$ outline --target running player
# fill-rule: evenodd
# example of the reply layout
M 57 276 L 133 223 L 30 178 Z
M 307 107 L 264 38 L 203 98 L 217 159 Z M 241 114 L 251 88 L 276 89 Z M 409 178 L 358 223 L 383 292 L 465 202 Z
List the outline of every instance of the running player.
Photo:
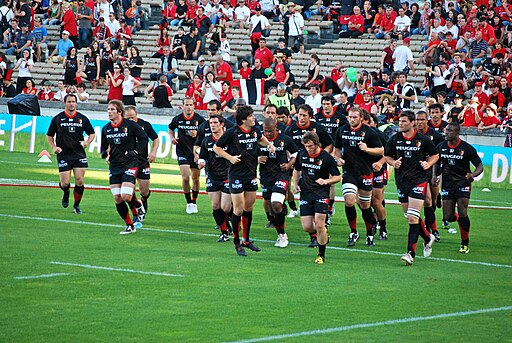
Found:
M 137 206 L 138 202 L 134 196 L 135 184 L 135 180 L 139 164 L 138 156 L 143 154 L 147 150 L 148 138 L 142 127 L 133 121 L 129 120 L 125 120 L 123 103 L 118 100 L 111 100 L 108 105 L 108 115 L 110 122 L 102 128 L 101 155 L 106 160 L 109 165 L 109 179 L 111 191 L 113 195 L 117 210 L 122 219 L 125 221 L 126 227 L 120 234 L 130 234 L 136 232 L 127 204 L 132 208 Z
M 150 196 L 151 192 L 150 187 L 150 163 L 155 161 L 160 142 L 158 135 L 150 123 L 138 117 L 138 113 L 135 106 L 130 105 L 125 107 L 125 113 L 124 117 L 127 119 L 132 120 L 139 124 L 146 133 L 148 137 L 152 142 L 151 151 L 148 153 L 148 147 L 144 145 L 144 149 L 141 154 L 137 156 L 139 161 L 138 171 L 136 177 L 138 183 L 142 205 L 144 206 L 138 206 L 137 214 L 134 218 L 135 225 L 143 220 L 148 210 L 148 204 L 147 200 Z M 134 196 L 136 198 L 135 193 Z
M 325 224 L 328 208 L 328 200 L 331 185 L 337 183 L 341 180 L 340 172 L 334 159 L 325 149 L 322 149 L 318 135 L 314 132 L 306 132 L 302 139 L 304 148 L 298 153 L 294 167 L 294 172 L 293 176 L 294 182 L 294 193 L 300 192 L 300 210 L 302 229 L 310 234 L 316 233 L 319 248 L 318 255 L 314 262 L 322 265 L 325 261 L 325 250 L 329 240 L 327 230 Z
M 321 106 L 318 112 L 315 116 L 316 122 L 324 126 L 327 132 L 330 136 L 333 142 L 335 141 L 335 136 L 338 128 L 344 125 L 348 124 L 346 116 L 342 114 L 341 107 L 339 110 L 335 103 L 335 99 L 330 95 L 324 95 L 321 99 Z M 330 191 L 329 202 L 329 206 L 327 219 L 327 223 L 330 224 L 330 217 L 334 214 L 335 192 L 335 188 L 336 187 L 332 186 Z
M 433 168 L 428 170 L 427 175 L 427 186 L 424 207 L 425 224 L 427 229 L 434 235 L 436 242 L 440 242 L 440 235 L 437 227 L 435 214 L 436 206 L 435 202 L 439 194 L 439 185 L 440 177 L 434 176 Z M 418 111 L 416 114 L 416 127 L 417 131 L 429 137 L 435 146 L 444 141 L 443 135 L 439 132 L 435 131 L 433 128 L 427 125 L 427 113 L 423 111 Z
M 437 146 L 440 156 L 442 177 L 443 181 L 442 186 L 443 208 L 444 218 L 450 222 L 457 221 L 460 229 L 461 242 L 460 253 L 469 253 L 469 242 L 470 220 L 468 214 L 468 209 L 471 190 L 471 184 L 483 171 L 483 164 L 475 148 L 468 143 L 460 139 L 459 135 L 461 126 L 457 123 L 449 123 L 445 130 L 446 136 L 446 140 Z M 470 163 L 477 168 L 471 173 Z M 455 213 L 456 205 L 458 210 L 458 219 Z
M 420 235 L 424 240 L 424 257 L 430 256 L 434 240 L 434 236 L 427 231 L 421 218 L 421 210 L 423 206 L 425 197 L 427 180 L 427 171 L 438 161 L 439 156 L 433 143 L 428 137 L 414 130 L 415 116 L 412 111 L 407 110 L 400 113 L 399 122 L 399 133 L 395 134 L 388 142 L 385 149 L 385 156 L 379 161 L 374 164 L 374 169 L 380 169 L 385 162 L 394 167 L 398 198 L 406 215 L 409 226 L 407 253 L 400 258 L 407 265 L 412 265 L 416 254 L 416 244 Z
M 337 130 L 335 144 L 335 157 L 339 164 L 343 166 L 342 189 L 345 202 L 345 211 L 347 220 L 351 231 L 349 235 L 347 246 L 354 246 L 359 237 L 357 230 L 357 213 L 354 206 L 356 202 L 361 210 L 363 219 L 366 227 L 366 246 L 374 246 L 374 232 L 376 224 L 376 220 L 371 209 L 371 202 L 373 179 L 373 173 L 372 164 L 376 157 L 383 155 L 384 149 L 377 133 L 370 127 L 363 124 L 363 110 L 356 107 L 349 109 L 349 114 L 348 118 L 349 124 L 345 125 Z
M 228 174 L 230 191 L 233 204 L 233 210 L 232 223 L 234 243 L 237 252 L 239 256 L 246 256 L 245 247 L 257 252 L 261 249 L 255 245 L 250 240 L 250 231 L 252 220 L 252 213 L 258 187 L 258 182 L 256 173 L 258 160 L 258 143 L 264 146 L 268 146 L 270 153 L 275 153 L 275 148 L 261 132 L 259 128 L 255 128 L 255 118 L 252 107 L 248 106 L 237 107 L 236 117 L 237 125 L 226 131 L 217 142 L 213 149 L 216 154 L 228 160 L 231 164 Z M 242 226 L 242 244 L 240 241 L 240 226 Z M 222 150 L 227 147 L 227 151 Z
M 73 94 L 67 94 L 64 98 L 65 106 L 65 110 L 53 117 L 47 132 L 47 140 L 53 153 L 57 154 L 57 158 L 59 171 L 59 185 L 64 193 L 61 201 L 64 208 L 69 206 L 71 171 L 73 171 L 75 180 L 73 213 L 82 214 L 80 207 L 80 203 L 84 192 L 84 179 L 85 171 L 88 166 L 85 150 L 95 138 L 95 132 L 88 118 L 76 110 L 77 102 L 77 97 Z M 84 141 L 84 133 L 88 136 Z
M 429 106 L 428 109 L 430 115 L 430 119 L 428 123 L 428 126 L 432 128 L 434 131 L 439 133 L 443 135 L 444 137 L 444 131 L 446 127 L 448 124 L 448 122 L 442 119 L 445 114 L 445 111 L 444 106 L 438 103 L 434 103 Z
M 330 136 L 322 125 L 312 120 L 313 116 L 313 110 L 309 105 L 303 104 L 298 107 L 297 121 L 291 124 L 285 131 L 285 135 L 289 136 L 299 149 L 299 151 L 305 149 L 303 148 L 302 139 L 304 134 L 310 131 L 315 132 L 318 136 L 320 141 L 321 147 L 329 153 L 332 153 L 332 148 L 333 142 Z M 315 231 L 309 232 L 311 241 L 308 247 L 317 247 L 318 245 L 317 239 Z
M 225 129 L 224 125 L 225 121 L 221 114 L 211 114 L 208 120 L 210 133 L 202 142 L 198 164 L 199 169 L 204 167 L 206 171 L 206 190 L 209 196 L 211 203 L 215 222 L 221 233 L 217 242 L 224 242 L 229 241 L 228 220 L 228 215 L 232 209 L 231 198 L 229 191 L 228 174 L 228 164 L 226 160 L 215 153 L 213 149 L 219 138 L 224 134 Z
M 194 143 L 198 132 L 198 128 L 205 120 L 202 116 L 194 112 L 194 100 L 191 98 L 185 98 L 183 101 L 183 113 L 173 118 L 169 126 L 169 133 L 172 140 L 172 144 L 176 145 L 176 150 L 180 172 L 182 179 L 182 187 L 187 204 L 186 213 L 189 214 L 198 213 L 197 200 L 200 186 L 199 181 L 200 173 L 197 164 L 194 160 Z M 192 193 L 191 195 L 190 179 L 192 177 Z M 175 135 L 175 130 L 177 130 L 178 136 Z
M 290 181 L 290 175 L 289 171 L 293 169 L 298 148 L 293 142 L 290 137 L 278 132 L 275 119 L 268 117 L 263 121 L 263 128 L 265 137 L 275 146 L 275 153 L 270 153 L 268 147 L 259 146 L 259 154 L 258 161 L 260 165 L 260 179 L 262 187 L 262 194 L 264 201 L 264 208 L 269 210 L 273 223 L 278 235 L 275 245 L 277 247 L 285 248 L 288 244 L 288 237 L 285 231 L 285 224 L 286 208 L 284 204 Z

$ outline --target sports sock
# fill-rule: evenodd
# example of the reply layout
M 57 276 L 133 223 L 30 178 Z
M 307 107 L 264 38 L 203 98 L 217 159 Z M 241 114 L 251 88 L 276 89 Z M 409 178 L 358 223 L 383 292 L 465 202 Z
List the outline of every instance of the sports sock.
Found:
M 192 203 L 191 194 L 190 192 L 184 192 L 184 195 L 186 199 L 187 204 L 188 204 Z
M 291 210 L 296 211 L 297 211 L 297 207 L 295 202 L 293 199 L 292 201 L 288 201 L 288 204 Z
M 252 211 L 243 211 L 241 220 L 242 222 L 242 238 L 243 242 L 250 242 L 250 232 L 252 220 Z
M 232 223 L 233 236 L 233 240 L 235 245 L 239 245 L 240 243 L 240 238 L 239 236 L 240 232 L 241 216 L 238 216 L 233 213 L 231 217 Z
M 326 257 L 325 256 L 326 245 L 320 245 L 319 243 L 318 248 L 319 250 L 318 255 L 322 257 Z
M 118 204 L 116 204 L 116 208 L 120 216 L 125 222 L 128 225 L 132 225 L 133 223 L 129 213 L 128 207 L 126 203 L 127 202 L 122 202 Z
M 275 224 L 275 221 L 273 217 L 270 213 L 271 212 L 265 212 L 267 219 L 270 224 Z
M 276 230 L 278 234 L 283 234 L 285 233 L 284 229 L 285 225 L 285 212 L 283 209 L 280 213 L 276 213 L 274 216 L 274 225 Z
M 469 217 L 459 217 L 458 219 L 458 223 L 460 232 L 461 240 L 461 244 L 464 245 L 468 246 L 469 244 L 470 221 Z
M 132 214 L 136 215 L 138 214 L 137 207 L 140 207 L 140 203 L 137 198 L 135 194 L 133 194 L 130 201 L 127 202 L 129 207 L 130 207 Z
M 373 231 L 372 233 L 373 228 L 376 223 L 376 220 L 371 208 L 372 207 L 365 209 L 361 209 L 362 213 L 362 216 L 365 223 L 366 228 L 367 236 L 373 236 Z
M 308 233 L 311 239 L 315 238 L 316 240 L 317 236 L 316 232 L 314 233 L 309 233 L 311 232 Z
M 80 185 L 82 186 L 75 185 L 74 190 L 74 206 L 79 206 L 80 203 L 84 192 L 84 185 Z
M 378 221 L 379 223 L 380 229 L 380 233 L 387 232 L 386 225 L 386 219 L 383 219 Z
M 351 230 L 351 232 L 357 232 L 357 214 L 356 210 L 354 206 L 350 207 L 349 206 L 345 206 L 345 211 L 348 223 Z
M 196 203 L 199 193 L 199 191 L 197 190 L 192 190 L 192 196 L 191 200 L 193 204 L 197 204 Z
M 143 203 L 144 208 L 147 214 L 148 210 L 148 204 L 147 200 L 148 200 L 151 194 L 151 190 L 148 190 L 148 194 L 145 196 L 141 194 L 140 195 L 141 202 Z
M 425 223 L 420 217 L 419 222 L 419 224 L 418 224 L 420 228 L 419 233 L 418 231 L 420 237 L 421 236 L 425 243 L 429 243 L 430 241 L 430 234 L 426 227 Z
M 335 200 L 333 199 L 329 199 L 328 209 L 328 213 L 331 214 L 332 214 L 332 212 Z
M 433 224 L 435 221 L 435 208 L 432 206 L 428 207 L 424 207 L 425 223 L 427 230 L 429 230 L 433 229 Z
M 223 213 L 222 209 L 215 209 L 217 210 L 213 210 L 213 216 L 216 223 L 222 233 L 227 233 L 227 230 L 225 221 L 226 217 L 224 211 Z
M 421 226 L 418 222 L 417 224 L 409 224 L 408 243 L 408 244 L 407 248 L 412 257 L 414 258 L 416 254 L 416 247 L 418 239 L 419 234 L 421 230 Z

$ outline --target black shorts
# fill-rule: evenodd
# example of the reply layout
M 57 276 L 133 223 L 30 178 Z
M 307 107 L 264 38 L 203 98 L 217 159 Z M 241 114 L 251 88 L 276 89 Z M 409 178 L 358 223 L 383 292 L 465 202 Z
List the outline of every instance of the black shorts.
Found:
M 59 172 L 64 172 L 72 170 L 74 168 L 87 168 L 88 166 L 88 162 L 87 158 L 80 158 L 82 159 L 70 160 L 58 160 L 58 164 Z
M 97 70 L 89 69 L 90 70 L 85 70 L 86 78 L 89 81 L 94 81 L 96 80 Z
M 470 197 L 471 190 L 471 186 L 463 186 L 465 187 L 461 187 L 454 189 L 442 189 L 440 194 L 441 194 L 443 200 L 456 200 L 460 198 L 465 198 L 469 199 Z
M 374 177 L 373 173 L 372 173 L 368 175 L 355 175 L 345 172 L 343 172 L 342 180 L 342 184 L 352 184 L 356 185 L 358 189 L 360 189 L 364 191 L 371 191 L 373 188 L 373 177 Z
M 111 170 L 109 174 L 109 179 L 110 185 L 115 184 L 121 184 L 125 182 L 129 182 L 130 183 L 135 184 L 136 181 L 136 177 L 138 169 L 137 167 L 133 167 L 135 168 L 131 168 L 123 170 L 117 170 L 113 171 Z
M 223 180 L 211 178 L 209 178 L 207 174 L 206 181 L 206 191 L 209 192 L 216 192 L 220 191 L 223 193 L 230 194 L 229 186 L 229 182 L 227 179 Z
M 383 171 L 376 172 L 374 173 L 373 178 L 373 188 L 377 189 L 381 189 L 385 187 L 387 185 L 388 181 L 388 174 L 387 170 L 381 170 Z
M 193 156 L 181 155 L 177 155 L 178 163 L 180 166 L 183 165 L 189 165 L 190 167 L 191 168 L 198 169 L 198 164 L 194 161 L 194 157 Z
M 267 200 L 271 200 L 272 193 L 279 193 L 285 195 L 287 194 L 287 191 L 289 187 L 289 180 L 276 180 L 273 184 L 267 185 L 263 185 L 262 183 L 262 195 L 263 199 Z
M 409 198 L 415 198 L 413 199 L 425 200 L 427 182 L 425 182 L 418 184 L 409 183 L 405 183 L 400 185 L 397 184 L 398 199 L 400 203 L 407 203 Z
M 150 180 L 150 166 L 148 163 L 147 165 L 141 166 L 138 167 L 138 170 L 136 175 L 136 179 L 146 180 Z
M 258 180 L 259 179 L 255 178 L 248 180 L 241 180 L 237 178 L 234 178 L 230 177 L 229 180 L 229 186 L 230 194 L 239 194 L 245 192 L 256 192 L 258 189 Z
M 317 213 L 322 214 L 327 214 L 328 212 L 329 198 L 324 198 L 326 199 L 308 200 L 300 200 L 300 216 L 313 216 Z

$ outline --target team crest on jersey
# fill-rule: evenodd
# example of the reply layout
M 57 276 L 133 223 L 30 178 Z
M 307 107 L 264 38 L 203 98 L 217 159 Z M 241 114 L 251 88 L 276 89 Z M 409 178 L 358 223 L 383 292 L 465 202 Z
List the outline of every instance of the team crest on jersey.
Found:
M 316 134 L 316 128 L 313 128 L 311 131 L 311 132 L 315 132 Z
M 279 147 L 283 147 L 284 145 L 284 141 L 281 141 L 279 145 L 281 146 Z
M 417 147 L 420 147 L 421 145 L 421 141 L 417 141 L 416 144 Z
M 123 127 L 122 129 L 123 133 L 127 133 L 128 130 L 127 127 Z
M 323 162 L 323 161 L 324 160 L 320 159 L 318 160 L 317 161 L 317 165 L 321 166 Z
M 366 134 L 363 130 L 360 134 L 361 137 L 365 137 L 365 133 Z
M 255 132 L 253 132 L 253 137 L 257 138 L 255 137 L 257 137 L 257 133 Z
M 78 123 L 81 124 L 82 124 L 82 119 L 78 119 Z
M 462 155 L 460 156 L 464 155 L 464 151 L 462 150 L 460 150 L 459 153 L 459 155 Z

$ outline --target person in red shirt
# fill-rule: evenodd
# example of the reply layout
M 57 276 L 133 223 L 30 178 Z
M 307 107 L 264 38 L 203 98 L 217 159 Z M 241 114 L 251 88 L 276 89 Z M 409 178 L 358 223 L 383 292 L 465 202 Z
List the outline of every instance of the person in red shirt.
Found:
M 259 48 L 255 51 L 254 55 L 254 59 L 258 59 L 261 61 L 261 65 L 263 69 L 266 69 L 270 67 L 274 61 L 274 57 L 272 52 L 271 51 L 271 50 L 266 47 L 266 39 L 263 37 L 261 37 L 259 43 Z
M 397 14 L 391 6 L 388 6 L 384 15 L 380 18 L 379 22 L 379 26 L 375 28 L 375 37 L 378 39 L 382 39 L 387 35 L 388 35 L 393 31 L 394 25 L 395 20 L 397 16 Z
M 232 91 L 231 88 L 231 84 L 229 81 L 225 81 L 222 85 L 222 90 L 220 94 L 220 100 L 222 109 L 224 109 L 231 99 L 233 99 Z
M 349 30 L 340 32 L 339 35 L 340 38 L 357 38 L 364 33 L 364 18 L 361 14 L 361 10 L 358 6 L 354 6 L 353 9 L 354 14 L 350 16 L 350 18 L 348 22 L 348 26 Z
M 431 62 L 429 63 L 430 65 L 432 61 L 433 63 L 435 53 L 441 42 L 436 32 L 431 32 L 430 39 L 427 45 L 427 49 L 422 53 L 422 63 Z
M 277 87 L 279 83 L 287 84 L 290 74 L 290 68 L 288 64 L 284 62 L 286 56 L 282 53 L 278 53 L 275 55 L 277 62 L 273 68 L 272 73 L 269 77 L 265 79 L 264 90 L 266 94 L 268 91 L 271 87 Z
M 479 105 L 479 100 L 477 97 L 473 97 L 470 101 L 468 105 L 460 112 L 459 116 L 459 120 L 462 120 L 463 122 L 462 126 L 467 127 L 477 127 L 480 122 L 482 117 L 483 117 L 483 113 L 478 109 Z
M 370 113 L 377 114 L 378 114 L 378 108 L 376 104 L 372 101 L 372 95 L 368 90 L 364 90 L 360 92 L 363 96 L 363 103 L 360 104 L 356 107 L 358 107 L 365 110 Z
M 121 72 L 121 68 L 119 64 L 115 63 L 114 66 L 114 73 L 113 75 L 109 69 L 107 72 L 107 77 L 109 84 L 109 89 L 107 99 L 109 101 L 114 100 L 118 100 L 122 101 L 123 96 L 122 93 L 123 89 L 122 88 L 122 83 L 124 79 L 124 75 Z
M 491 103 L 487 108 L 479 124 L 478 125 L 478 129 L 481 134 L 484 130 L 492 129 L 498 127 L 501 123 L 501 122 L 497 115 L 498 112 L 495 104 Z
M 42 86 L 43 87 L 39 89 L 37 93 L 38 100 L 44 100 L 48 101 L 53 100 L 55 94 L 54 93 L 51 89 L 49 82 L 46 78 L 45 80 L 43 80 L 41 84 Z
M 159 23 L 160 28 L 166 27 L 171 25 L 171 23 L 175 18 L 177 7 L 175 0 L 168 0 L 168 2 L 164 10 L 161 10 L 162 16 L 163 17 Z
M 231 68 L 229 64 L 222 59 L 224 58 L 220 55 L 219 54 L 216 58 L 216 62 L 214 65 L 214 69 L 217 80 L 221 82 L 226 81 L 232 82 L 233 81 L 233 77 Z
M 487 22 L 485 17 L 481 16 L 479 19 L 479 29 L 482 33 L 482 39 L 486 41 L 488 44 L 490 46 L 495 44 L 497 40 L 495 35 L 494 28 Z
M 189 0 L 189 1 L 186 14 L 186 20 L 185 20 L 188 26 L 196 26 L 197 10 L 199 7 L 197 4 L 196 0 Z
M 336 83 L 342 76 L 341 70 L 343 69 L 343 66 L 341 62 L 340 61 L 336 61 L 335 63 L 335 67 L 332 69 L 330 78 Z
M 491 93 L 488 98 L 488 102 L 487 104 L 489 107 L 492 103 L 493 104 L 497 107 L 497 112 L 500 113 L 504 110 L 504 107 L 507 102 L 507 100 L 505 96 L 499 91 L 499 86 L 496 82 L 491 85 Z
M 99 23 L 95 28 L 93 32 L 93 37 L 100 45 L 101 46 L 103 45 L 104 41 L 112 36 L 110 30 L 105 24 L 104 18 L 100 16 L 99 21 Z
M 62 6 L 64 13 L 62 20 L 60 25 L 64 30 L 69 32 L 69 38 L 73 43 L 75 47 L 78 46 L 78 32 L 77 23 L 75 15 L 68 2 L 63 2 Z
M 200 76 L 201 75 L 195 74 L 193 77 L 193 82 L 189 84 L 189 85 L 185 94 L 186 99 L 187 98 L 193 98 L 195 103 L 195 108 L 200 109 L 201 109 L 203 105 L 202 88 L 202 80 Z
M 121 18 L 120 20 L 119 18 L 120 28 L 116 34 L 116 39 L 119 40 L 123 37 L 131 47 L 132 43 L 132 33 L 130 28 L 127 24 L 125 19 Z
M 243 59 L 241 62 L 241 67 L 239 71 L 239 73 L 242 79 L 249 79 L 249 77 L 251 73 L 252 70 L 249 65 L 249 61 L 247 59 Z
M 475 94 L 472 96 L 477 98 L 479 102 L 478 109 L 479 111 L 483 111 L 487 105 L 488 101 L 488 97 L 486 93 L 483 90 L 483 83 L 482 81 L 479 81 L 475 82 Z

